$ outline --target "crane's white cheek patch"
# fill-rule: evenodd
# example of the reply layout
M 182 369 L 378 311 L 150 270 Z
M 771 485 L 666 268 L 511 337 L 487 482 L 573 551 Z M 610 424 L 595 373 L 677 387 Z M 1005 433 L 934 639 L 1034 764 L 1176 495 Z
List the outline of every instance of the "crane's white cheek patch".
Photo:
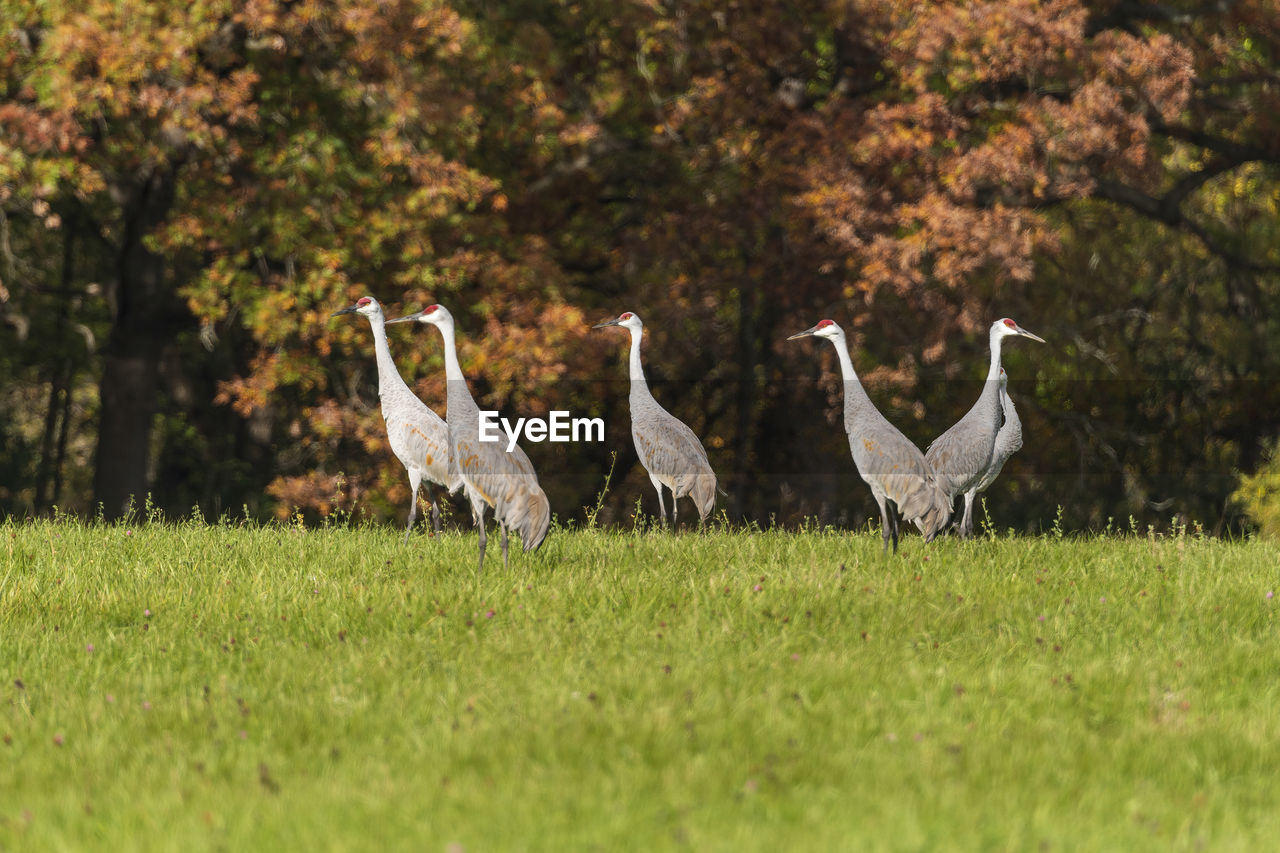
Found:
M 522 435 L 530 442 L 539 443 L 546 441 L 559 443 L 578 442 L 604 442 L 605 426 L 602 418 L 572 417 L 567 410 L 552 410 L 547 418 L 530 417 L 511 420 L 501 416 L 495 410 L 480 410 L 478 439 L 487 443 L 503 442 L 508 453 L 513 451 Z

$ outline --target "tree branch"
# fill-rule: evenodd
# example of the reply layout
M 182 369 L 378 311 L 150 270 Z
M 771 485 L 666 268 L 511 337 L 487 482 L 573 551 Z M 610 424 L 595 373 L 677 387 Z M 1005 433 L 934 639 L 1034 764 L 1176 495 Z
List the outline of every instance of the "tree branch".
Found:
M 1246 257 L 1228 247 L 1202 226 L 1186 216 L 1181 207 L 1181 203 L 1191 191 L 1211 178 L 1210 167 L 1181 179 L 1169 193 L 1162 197 L 1155 197 L 1133 187 L 1113 181 L 1101 180 L 1096 182 L 1093 197 L 1110 201 L 1129 208 L 1165 225 L 1182 230 L 1197 238 L 1208 251 L 1232 267 L 1253 272 L 1270 273 L 1280 272 L 1280 265 L 1262 263 Z M 1218 168 L 1217 174 L 1228 171 L 1228 168 Z
M 1153 132 L 1206 149 L 1232 161 L 1234 166 L 1249 162 L 1262 162 L 1272 164 L 1280 164 L 1280 149 L 1270 149 L 1259 146 L 1240 143 L 1207 132 L 1203 130 L 1180 125 L 1166 124 L 1154 110 L 1149 110 L 1145 117 Z

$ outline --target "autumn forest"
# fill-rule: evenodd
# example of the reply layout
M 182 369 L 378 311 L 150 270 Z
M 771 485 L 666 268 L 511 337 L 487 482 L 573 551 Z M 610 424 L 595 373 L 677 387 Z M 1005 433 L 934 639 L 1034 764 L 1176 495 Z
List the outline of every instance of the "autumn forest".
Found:
M 980 393 L 991 321 L 1010 316 L 1048 343 L 1009 346 L 1003 358 L 1027 442 L 986 496 L 992 522 L 1003 531 L 1201 523 L 1208 532 L 1237 532 L 1248 522 L 1232 493 L 1267 462 L 1280 422 L 1280 14 L 1272 0 L 1044 0 L 746 0 L 332 0 L 0 2 L 0 517 L 67 512 L 116 518 L 145 502 L 170 516 L 322 517 L 338 510 L 402 523 L 409 486 L 383 430 L 369 324 L 332 313 L 372 294 L 396 317 L 439 301 L 457 318 L 460 358 L 478 402 L 511 414 L 544 416 L 554 408 L 606 420 L 605 442 L 525 445 L 560 521 L 582 517 L 613 471 L 600 520 L 623 525 L 655 499 L 629 441 L 626 336 L 590 326 L 631 310 L 645 319 L 645 362 L 654 396 L 701 437 L 727 495 L 718 504 L 733 522 L 860 524 L 878 515 L 854 469 L 840 419 L 841 376 L 830 347 L 785 340 L 827 317 L 846 328 L 855 366 L 879 409 L 921 448 L 958 419 Z M 410 324 L 388 328 L 393 358 L 421 399 L 443 414 L 445 392 L 440 337 Z

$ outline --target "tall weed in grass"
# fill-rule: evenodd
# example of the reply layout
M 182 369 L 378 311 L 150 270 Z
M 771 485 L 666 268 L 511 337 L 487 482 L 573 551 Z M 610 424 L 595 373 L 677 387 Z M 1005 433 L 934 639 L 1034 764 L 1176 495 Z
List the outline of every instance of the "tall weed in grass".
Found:
M 0 524 L 0 849 L 447 849 L 870 849 L 1265 849 L 1280 831 L 1274 781 L 1280 774 L 1280 648 L 1274 591 L 1280 584 L 1277 548 L 1264 542 L 1228 543 L 1191 535 L 905 541 L 898 557 L 881 556 L 879 537 L 824 529 L 688 532 L 591 530 L 556 534 L 534 555 L 513 555 L 511 571 L 473 572 L 474 534 L 451 532 L 402 544 L 400 530 L 362 525 L 85 525 L 64 521 Z

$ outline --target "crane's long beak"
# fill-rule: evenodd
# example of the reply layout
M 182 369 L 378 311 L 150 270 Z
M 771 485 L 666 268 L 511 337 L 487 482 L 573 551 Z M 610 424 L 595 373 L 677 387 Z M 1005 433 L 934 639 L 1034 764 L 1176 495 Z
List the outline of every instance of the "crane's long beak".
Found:
M 1041 343 L 1047 343 L 1044 339 L 1020 327 L 1016 327 L 1019 335 L 1024 336 Z
M 615 319 L 594 325 L 590 328 L 594 329 L 598 329 L 612 326 L 616 326 L 620 325 L 619 319 L 615 318 Z
M 386 325 L 415 321 L 423 315 L 423 310 L 403 317 L 388 320 L 384 321 Z
M 818 328 L 816 325 L 814 327 L 790 336 L 786 340 L 790 341 L 805 337 L 814 335 Z
M 353 313 L 357 311 L 358 306 L 353 305 L 335 312 L 330 316 L 333 317 Z

